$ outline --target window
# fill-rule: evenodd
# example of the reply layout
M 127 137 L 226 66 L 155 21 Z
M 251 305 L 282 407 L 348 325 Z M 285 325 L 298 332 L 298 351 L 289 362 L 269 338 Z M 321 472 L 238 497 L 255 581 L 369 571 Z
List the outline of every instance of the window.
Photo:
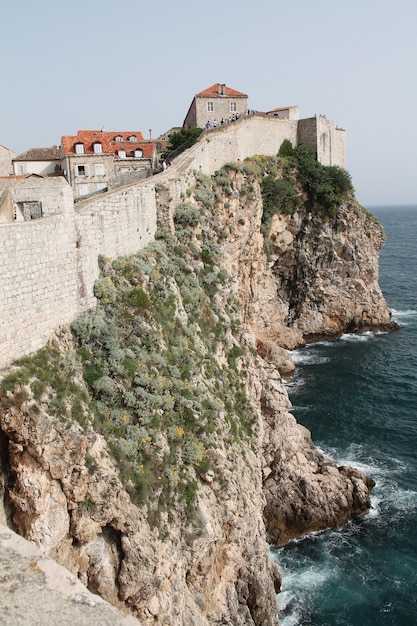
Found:
M 116 142 L 121 142 L 122 140 L 122 136 L 118 135 L 119 136 L 115 136 L 115 138 L 114 138 Z
M 83 143 L 76 143 L 75 146 L 75 150 L 76 154 L 84 154 L 84 147 Z
M 207 102 L 207 111 L 210 112 L 214 111 L 214 103 L 212 102 Z
M 80 165 L 76 166 L 76 175 L 79 176 L 85 176 L 86 174 L 86 169 L 84 165 Z
M 88 194 L 88 184 L 81 184 L 79 185 L 78 186 L 78 190 L 79 196 L 83 196 Z
M 94 172 L 96 176 L 103 176 L 104 174 L 104 164 L 100 163 L 96 163 L 98 164 L 94 164 Z
M 237 107 L 236 102 L 230 102 L 230 110 L 231 112 L 235 112 L 237 111 Z
M 120 159 L 125 159 L 126 157 L 126 151 L 124 149 L 120 149 L 119 151 L 118 149 L 118 155 Z
M 129 141 L 134 142 L 136 141 L 136 137 L 135 135 L 131 135 L 130 137 L 129 135 Z
M 141 158 L 143 157 L 143 153 L 141 149 L 138 149 L 134 150 L 134 157 L 137 158 Z
M 97 154 L 101 154 L 102 152 L 102 144 L 99 142 L 97 142 L 93 144 L 94 153 Z
M 21 203 L 17 203 L 20 210 L 23 214 L 25 221 L 36 219 L 40 219 L 42 216 L 42 203 L 39 201 L 26 201 Z

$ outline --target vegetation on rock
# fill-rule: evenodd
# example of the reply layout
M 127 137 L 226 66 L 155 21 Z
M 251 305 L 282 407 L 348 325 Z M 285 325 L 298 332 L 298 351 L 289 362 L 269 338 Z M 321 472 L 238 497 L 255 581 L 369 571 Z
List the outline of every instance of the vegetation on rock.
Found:
M 98 307 L 73 321 L 72 330 L 77 345 L 76 362 L 71 370 L 66 366 L 58 350 L 49 348 L 19 362 L 18 369 L 3 380 L 3 388 L 11 390 L 17 382 L 28 384 L 37 399 L 50 386 L 51 407 L 61 406 L 61 416 L 65 421 L 75 417 L 85 427 L 87 414 L 94 428 L 103 434 L 121 470 L 121 476 L 133 500 L 139 504 L 152 503 L 152 509 L 163 510 L 167 503 L 185 503 L 188 514 L 192 514 L 200 480 L 215 470 L 210 461 L 210 451 L 220 440 L 232 445 L 244 441 L 250 443 L 256 420 L 245 390 L 245 356 L 249 349 L 242 343 L 242 329 L 231 277 L 220 267 L 218 242 L 221 235 L 214 211 L 216 184 L 207 177 L 197 174 L 192 202 L 179 204 L 174 218 L 175 233 L 159 230 L 156 241 L 133 256 L 113 260 L 100 258 L 101 274 L 95 285 Z M 74 372 L 81 368 L 84 384 L 74 382 Z
M 337 213 L 337 203 L 352 190 L 349 175 L 338 168 L 323 168 L 307 148 L 285 145 L 277 157 L 256 156 L 239 163 L 228 163 L 211 178 L 194 171 L 195 185 L 187 191 L 174 216 L 175 231 L 162 228 L 157 232 L 155 241 L 137 254 L 113 260 L 100 257 L 101 274 L 93 289 L 98 301 L 97 307 L 75 320 L 71 325 L 77 352 L 70 358 L 50 346 L 33 356 L 21 360 L 3 382 L 3 389 L 13 390 L 18 383 L 22 394 L 26 385 L 35 402 L 49 404 L 47 409 L 67 422 L 77 420 L 83 428 L 92 426 L 104 435 L 119 467 L 126 487 L 135 503 L 151 505 L 156 512 L 176 503 L 180 507 L 185 503 L 188 514 L 192 514 L 200 480 L 211 479 L 217 468 L 211 463 L 211 451 L 221 444 L 239 445 L 243 442 L 252 446 L 257 419 L 246 393 L 246 369 L 250 350 L 244 340 L 233 280 L 221 266 L 220 246 L 234 227 L 222 224 L 218 217 L 219 202 L 225 207 L 236 191 L 232 173 L 241 172 L 246 180 L 239 192 L 240 201 L 250 201 L 262 192 L 263 212 L 260 227 L 267 242 L 272 218 L 275 213 L 291 214 L 302 207 L 317 211 L 318 221 Z

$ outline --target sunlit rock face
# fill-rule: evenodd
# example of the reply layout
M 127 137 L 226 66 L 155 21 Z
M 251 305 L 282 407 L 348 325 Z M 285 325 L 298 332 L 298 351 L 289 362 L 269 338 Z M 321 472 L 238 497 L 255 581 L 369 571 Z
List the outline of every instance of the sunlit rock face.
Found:
M 259 177 L 230 169 L 221 187 L 210 180 L 186 178 L 191 189 L 187 202 L 198 212 L 183 207 L 183 223 L 188 211 L 194 220 L 178 246 L 184 255 L 184 240 L 192 244 L 197 256 L 182 259 L 183 271 L 195 277 L 207 270 L 201 242 L 211 228 L 218 255 L 218 267 L 210 266 L 210 276 L 223 270 L 230 278 L 209 294 L 214 310 L 204 310 L 212 328 L 218 329 L 220 317 L 227 326 L 222 342 L 211 341 L 195 323 L 194 351 L 211 358 L 222 378 L 214 382 L 208 368 L 194 364 L 189 377 L 193 388 L 213 393 L 232 384 L 231 367 L 252 414 L 250 435 L 240 438 L 230 430 L 230 406 L 222 405 L 216 415 L 215 428 L 203 442 L 210 470 L 189 469 L 198 490 L 192 516 L 173 489 L 160 509 L 156 500 L 134 503 L 131 497 L 132 480 L 115 457 L 86 392 L 82 418 L 73 419 L 70 405 L 52 411 L 57 392 L 51 387 L 36 396 L 32 381 L 2 393 L 0 410 L 2 478 L 5 505 L 2 517 L 18 532 L 77 575 L 89 589 L 146 624 L 209 626 L 215 623 L 277 625 L 280 572 L 267 555 L 268 543 L 280 544 L 306 532 L 337 526 L 349 517 L 361 515 L 368 509 L 372 479 L 352 468 L 338 467 L 314 448 L 309 432 L 289 413 L 290 402 L 281 378 L 290 376 L 294 366 L 287 350 L 321 337 L 336 338 L 344 332 L 392 328 L 391 316 L 378 284 L 378 253 L 385 239 L 380 225 L 351 199 L 342 206 L 338 216 L 324 220 L 313 216 L 303 206 L 291 215 L 274 214 L 267 235 L 262 227 L 263 206 Z M 149 294 L 156 271 L 175 305 L 178 333 L 191 328 L 190 308 L 179 280 L 164 274 L 153 257 L 149 276 L 142 272 L 134 284 Z M 70 331 L 63 329 L 53 341 L 63 363 L 71 362 L 74 384 L 85 385 L 82 362 Z M 162 428 L 153 442 L 158 459 L 170 454 L 169 434 Z M 165 204 L 158 220 L 175 240 L 178 223 Z M 150 320 L 138 317 L 139 332 L 163 335 L 163 327 L 153 328 Z M 154 493 L 161 497 L 164 475 L 154 473 Z M 130 277 L 120 263 L 118 285 L 124 287 Z M 120 375 L 108 389 L 120 392 L 125 384 Z M 233 321 L 230 304 L 232 296 L 237 302 Z

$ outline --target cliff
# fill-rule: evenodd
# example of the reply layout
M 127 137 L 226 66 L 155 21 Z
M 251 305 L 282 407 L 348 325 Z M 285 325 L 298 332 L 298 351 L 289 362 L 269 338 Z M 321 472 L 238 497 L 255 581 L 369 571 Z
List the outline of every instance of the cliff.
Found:
M 311 203 L 311 192 L 281 160 L 259 158 L 225 167 L 211 178 L 195 173 L 174 212 L 168 211 L 161 188 L 158 239 L 138 254 L 122 258 L 101 260 L 102 273 L 94 288 L 98 306 L 61 330 L 46 348 L 14 365 L 3 381 L 0 404 L 2 480 L 5 522 L 73 573 L 94 592 L 146 625 L 277 624 L 277 595 L 281 579 L 277 566 L 267 558 L 268 541 L 278 544 L 306 532 L 335 526 L 368 510 L 373 480 L 353 468 L 339 467 L 314 449 L 309 432 L 295 422 L 282 380 L 294 368 L 286 350 L 323 336 L 337 338 L 342 332 L 394 328 L 378 283 L 378 252 L 385 239 L 380 224 L 357 204 L 350 190 L 327 210 L 324 202 Z M 279 180 L 289 171 L 293 181 L 291 196 L 268 213 L 264 179 Z

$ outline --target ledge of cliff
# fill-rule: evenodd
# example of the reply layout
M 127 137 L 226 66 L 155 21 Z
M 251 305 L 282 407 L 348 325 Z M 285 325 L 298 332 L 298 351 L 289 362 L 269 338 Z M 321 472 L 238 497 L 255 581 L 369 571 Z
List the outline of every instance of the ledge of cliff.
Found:
M 45 349 L 14 364 L 3 379 L 0 400 L 1 491 L 4 497 L 3 521 L 77 576 L 92 591 L 146 625 L 277 624 L 280 572 L 267 555 L 269 543 L 281 544 L 306 532 L 331 528 L 368 511 L 373 480 L 354 468 L 339 467 L 315 449 L 309 433 L 289 412 L 290 402 L 281 379 L 294 369 L 287 350 L 320 337 L 338 338 L 342 333 L 395 328 L 378 283 L 378 252 L 385 238 L 379 223 L 355 202 L 352 192 L 344 195 L 335 212 L 316 211 L 293 167 L 289 171 L 294 180 L 290 211 L 273 210 L 266 221 L 263 179 L 283 177 L 283 160 L 259 157 L 229 165 L 210 178 L 198 173 L 188 174 L 181 201 L 172 213 L 161 206 L 157 240 L 132 257 L 100 260 L 102 273 L 95 286 L 97 307 L 58 332 Z

